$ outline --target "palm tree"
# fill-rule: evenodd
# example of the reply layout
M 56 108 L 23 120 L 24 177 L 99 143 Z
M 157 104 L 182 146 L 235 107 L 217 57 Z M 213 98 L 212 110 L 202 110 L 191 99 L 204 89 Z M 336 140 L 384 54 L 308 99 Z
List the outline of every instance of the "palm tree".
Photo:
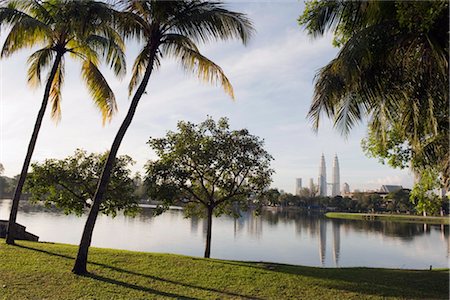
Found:
M 125 73 L 125 63 L 123 51 L 124 45 L 119 35 L 109 25 L 113 20 L 113 12 L 107 4 L 93 1 L 53 0 L 51 1 L 7 1 L 0 9 L 0 25 L 6 25 L 11 28 L 4 43 L 1 56 L 8 57 L 19 50 L 36 46 L 42 47 L 29 57 L 28 82 L 33 86 L 38 86 L 41 82 L 42 71 L 47 68 L 51 68 L 46 81 L 42 103 L 38 113 L 33 131 L 21 172 L 15 191 L 10 215 L 6 243 L 14 244 L 14 231 L 19 202 L 30 162 L 47 105 L 50 100 L 51 106 L 51 117 L 58 122 L 61 116 L 60 112 L 61 92 L 64 76 L 64 59 L 66 52 L 81 62 L 82 66 L 81 70 L 82 76 L 87 85 L 93 100 L 103 116 L 103 122 L 110 119 L 116 110 L 116 104 L 114 95 L 98 68 L 100 57 L 104 57 L 117 76 Z
M 419 169 L 431 165 L 436 166 L 444 176 L 443 180 L 448 186 L 449 153 L 448 140 L 449 126 L 448 103 L 448 54 L 448 1 L 427 1 L 413 2 L 391 1 L 339 1 L 322 1 L 309 3 L 300 21 L 313 36 L 321 36 L 328 30 L 333 30 L 337 37 L 335 41 L 341 48 L 336 58 L 320 70 L 316 77 L 314 97 L 308 114 L 317 130 L 322 113 L 333 119 L 335 126 L 345 135 L 359 122 L 368 117 L 369 133 L 383 147 L 387 149 L 389 134 L 395 132 L 402 140 L 398 146 L 405 142 L 409 144 L 411 151 L 411 162 L 413 169 Z
M 239 38 L 245 45 L 253 30 L 251 23 L 245 15 L 225 9 L 220 2 L 196 1 L 165 1 L 149 0 L 145 1 L 135 0 L 124 1 L 120 2 L 124 11 L 122 18 L 122 33 L 127 38 L 135 37 L 143 42 L 143 46 L 134 63 L 129 89 L 130 94 L 135 90 L 128 112 L 114 140 L 104 167 L 83 232 L 75 264 L 72 271 L 77 274 L 83 274 L 87 272 L 86 265 L 93 231 L 101 202 L 106 189 L 118 149 L 135 113 L 139 101 L 144 93 L 153 70 L 158 66 L 164 56 L 172 57 L 179 60 L 184 68 L 197 74 L 199 79 L 212 83 L 220 83 L 228 94 L 233 98 L 233 91 L 232 86 L 220 67 L 200 53 L 195 42 L 208 42 L 212 40 L 226 40 L 232 38 Z

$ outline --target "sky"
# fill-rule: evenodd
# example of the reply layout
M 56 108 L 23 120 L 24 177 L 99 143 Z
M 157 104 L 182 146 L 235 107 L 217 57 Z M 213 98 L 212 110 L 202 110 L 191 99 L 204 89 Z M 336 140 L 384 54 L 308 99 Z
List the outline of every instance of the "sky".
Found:
M 175 130 L 178 120 L 200 123 L 210 116 L 214 118 L 228 117 L 232 129 L 247 128 L 251 134 L 264 138 L 266 150 L 275 158 L 272 165 L 275 171 L 272 186 L 293 193 L 295 189 L 295 178 L 302 178 L 305 187 L 311 178 L 317 181 L 321 153 L 325 155 L 328 179 L 331 183 L 331 170 L 334 154 L 338 154 L 341 173 L 341 184 L 347 182 L 352 190 L 378 189 L 382 184 L 399 184 L 410 188 L 414 182 L 409 170 L 397 170 L 381 164 L 378 159 L 366 157 L 361 148 L 361 140 L 366 134 L 366 124 L 359 124 L 346 139 L 332 125 L 331 121 L 323 117 L 318 132 L 313 132 L 311 123 L 306 117 L 311 102 L 316 72 L 337 55 L 339 49 L 332 47 L 332 35 L 312 40 L 296 22 L 304 7 L 303 1 L 285 1 L 227 1 L 227 8 L 247 14 L 253 22 L 256 32 L 247 46 L 237 41 L 221 42 L 199 46 L 202 53 L 222 67 L 234 87 L 235 101 L 225 94 L 220 86 L 212 86 L 198 81 L 196 77 L 185 72 L 177 62 L 169 59 L 163 60 L 160 68 L 154 72 L 131 125 L 122 143 L 119 154 L 128 154 L 136 161 L 131 170 L 144 174 L 145 161 L 157 158 L 146 143 L 150 137 L 163 137 L 168 130 Z M 50 109 L 47 109 L 33 156 L 32 162 L 41 162 L 49 158 L 59 159 L 72 155 L 78 147 L 90 152 L 103 152 L 108 150 L 129 106 L 127 87 L 130 74 L 119 80 L 106 68 L 101 69 L 116 95 L 119 111 L 111 122 L 102 126 L 101 115 L 96 109 L 80 76 L 80 65 L 69 57 L 66 60 L 66 73 L 62 96 L 62 120 L 56 124 L 50 117 Z M 32 50 L 26 49 L 7 59 L 0 60 L 0 161 L 4 166 L 6 176 L 14 176 L 20 171 L 43 94 L 43 85 L 37 89 L 31 89 L 26 82 L 26 60 Z M 129 71 L 140 46 L 132 43 L 127 47 L 127 62 Z M 0 36 L 2 45 L 5 38 L 4 30 Z

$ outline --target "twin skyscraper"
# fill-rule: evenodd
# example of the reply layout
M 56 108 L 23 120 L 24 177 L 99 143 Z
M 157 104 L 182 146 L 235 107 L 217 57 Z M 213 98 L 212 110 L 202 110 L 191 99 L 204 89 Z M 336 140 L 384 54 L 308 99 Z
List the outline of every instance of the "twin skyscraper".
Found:
M 319 196 L 328 196 L 327 190 L 329 185 L 331 185 L 331 195 L 332 197 L 340 195 L 340 174 L 339 163 L 337 155 L 335 155 L 333 163 L 332 172 L 332 182 L 330 183 L 327 182 L 326 170 L 326 166 L 324 154 L 322 154 L 320 164 L 319 170 L 318 185 L 318 192 Z
M 328 196 L 328 186 L 331 185 L 331 195 L 332 197 L 341 195 L 340 188 L 340 172 L 339 163 L 337 155 L 335 155 L 333 163 L 332 172 L 332 183 L 327 183 L 326 166 L 324 154 L 322 154 L 320 163 L 319 172 L 318 183 L 319 184 L 315 185 L 312 177 L 310 180 L 309 189 L 315 195 L 324 197 Z M 296 195 L 300 195 L 302 188 L 302 179 L 297 177 L 296 182 Z M 347 187 L 344 190 L 344 194 L 349 192 L 349 188 L 346 183 Z

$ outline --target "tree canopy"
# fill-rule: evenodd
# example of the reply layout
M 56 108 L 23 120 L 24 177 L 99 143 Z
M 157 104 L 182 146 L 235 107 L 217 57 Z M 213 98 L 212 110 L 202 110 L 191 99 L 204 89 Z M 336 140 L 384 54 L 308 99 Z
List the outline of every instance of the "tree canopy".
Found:
M 91 203 L 102 169 L 107 153 L 101 154 L 89 154 L 85 151 L 78 149 L 75 154 L 64 159 L 48 159 L 41 163 L 33 163 L 31 172 L 28 176 L 25 187 L 25 190 L 31 193 L 31 200 L 36 202 L 41 201 L 46 205 L 54 205 L 59 208 L 63 209 L 66 214 L 73 213 L 77 215 L 81 215 L 85 209 L 90 207 Z M 128 167 L 135 162 L 128 156 L 119 156 L 112 171 L 111 180 L 100 209 L 105 214 L 115 216 L 119 210 L 123 210 L 127 214 L 134 214 L 138 208 L 138 198 L 135 192 L 136 187 L 131 172 Z
M 29 48 L 40 47 L 28 58 L 28 83 L 33 87 L 37 87 L 41 84 L 42 72 L 55 64 L 55 74 L 48 79 L 51 85 L 49 97 L 51 105 L 51 115 L 55 120 L 59 120 L 61 116 L 60 106 L 61 100 L 61 89 L 64 82 L 65 61 L 64 57 L 66 53 L 82 63 L 81 71 L 82 77 L 85 82 L 96 105 L 102 114 L 104 121 L 109 120 L 117 109 L 114 94 L 103 76 L 99 70 L 100 60 L 105 59 L 106 63 L 112 68 L 116 75 L 123 76 L 126 70 L 123 41 L 113 27 L 115 12 L 108 4 L 96 1 L 58 0 L 48 1 L 8 1 L 3 2 L 0 8 L 0 26 L 9 28 L 1 53 L 2 58 L 8 57 L 20 50 Z
M 270 167 L 270 162 L 273 158 L 263 149 L 263 141 L 249 133 L 247 129 L 235 130 L 230 130 L 227 118 L 222 118 L 217 123 L 210 118 L 198 125 L 182 121 L 177 124 L 178 132 L 168 132 L 165 138 L 151 138 L 149 144 L 159 158 L 148 162 L 146 166 L 146 182 L 150 198 L 163 201 L 162 209 L 167 209 L 169 205 L 179 202 L 186 203 L 185 211 L 187 215 L 196 215 L 207 216 L 210 230 L 212 215 L 231 214 L 237 214 L 236 208 L 245 209 L 258 200 L 260 195 L 270 184 L 273 171 Z M 209 257 L 209 253 L 205 252 L 205 257 Z M 209 241 L 207 239 L 207 250 Z
M 344 135 L 367 116 L 368 122 L 368 138 L 362 143 L 367 154 L 378 157 L 395 167 L 410 167 L 419 175 L 425 170 L 434 169 L 441 177 L 440 186 L 449 187 L 449 107 L 448 78 L 449 36 L 448 1 L 341 1 L 308 1 L 304 13 L 298 20 L 312 36 L 320 36 L 331 30 L 335 36 L 335 43 L 340 49 L 338 56 L 321 69 L 316 76 L 314 97 L 308 114 L 317 130 L 321 115 L 324 114 L 333 119 L 335 125 Z

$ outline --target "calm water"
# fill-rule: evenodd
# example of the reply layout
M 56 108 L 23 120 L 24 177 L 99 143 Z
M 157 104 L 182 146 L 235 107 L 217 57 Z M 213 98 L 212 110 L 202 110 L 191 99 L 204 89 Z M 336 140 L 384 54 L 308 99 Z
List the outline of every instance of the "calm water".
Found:
M 277 262 L 302 265 L 332 267 L 360 266 L 422 269 L 432 267 L 448 267 L 449 257 L 449 226 L 398 223 L 390 222 L 373 222 L 346 220 L 331 220 L 319 215 L 310 215 L 295 211 L 266 210 L 258 218 L 247 212 L 240 218 L 222 217 L 213 219 L 212 257 L 224 259 Z M 143 208 L 143 212 L 134 218 L 119 215 L 114 219 L 103 215 L 98 218 L 92 242 L 93 246 L 143 251 L 175 253 L 196 256 L 203 256 L 206 225 L 203 219 L 185 219 L 181 210 L 171 210 L 158 217 L 152 217 L 152 208 Z M 57 210 L 34 206 L 22 200 L 17 222 L 27 227 L 27 230 L 39 236 L 41 241 L 45 241 L 78 244 L 86 217 L 67 216 Z M 11 203 L 9 200 L 0 200 L 0 219 L 7 219 Z

